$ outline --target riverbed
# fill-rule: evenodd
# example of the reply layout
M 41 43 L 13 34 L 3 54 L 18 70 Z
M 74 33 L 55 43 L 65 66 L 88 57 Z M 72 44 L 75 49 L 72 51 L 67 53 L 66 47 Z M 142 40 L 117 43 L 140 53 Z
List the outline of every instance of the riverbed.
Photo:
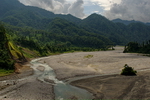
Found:
M 148 83 L 150 83 L 148 80 L 149 76 L 148 71 L 150 67 L 149 57 L 143 56 L 140 54 L 132 53 L 134 54 L 128 53 L 122 53 L 123 49 L 123 47 L 116 47 L 114 51 L 108 51 L 86 52 L 80 52 L 64 54 L 51 56 L 44 58 L 38 59 L 38 64 L 32 67 L 35 71 L 34 70 L 34 75 L 24 78 L 21 80 L 15 79 L 10 85 L 10 87 L 8 83 L 8 88 L 6 88 L 0 91 L 0 98 L 3 99 L 5 98 L 10 99 L 47 99 L 51 100 L 55 99 L 55 96 L 59 98 L 60 99 L 62 98 L 61 94 L 67 94 L 72 90 L 67 89 L 66 91 L 59 91 L 57 92 L 60 88 L 65 87 L 64 84 L 72 82 L 71 84 L 77 86 L 84 89 L 82 93 L 83 93 L 87 90 L 93 94 L 96 98 L 115 99 L 111 93 L 116 93 L 112 91 L 122 91 L 122 95 L 125 95 L 123 90 L 129 87 L 130 82 L 133 87 L 136 86 L 142 87 L 139 89 L 143 89 L 144 92 L 143 93 L 147 92 L 148 93 L 143 95 L 147 95 L 150 93 L 146 91 L 150 90 L 149 89 Z M 122 69 L 125 64 L 127 64 L 137 70 L 141 81 L 138 81 L 138 77 L 131 77 L 129 82 L 125 82 L 129 79 L 127 77 L 123 77 L 119 75 Z M 116 87 L 119 81 L 120 81 L 120 88 L 123 82 L 124 83 L 128 83 L 122 88 L 116 89 L 112 86 Z M 50 69 L 52 69 L 55 77 L 50 77 Z M 71 93 L 70 99 L 74 99 L 77 97 L 71 94 L 75 94 L 76 93 Z M 134 91 L 138 88 L 133 88 L 126 89 L 129 91 Z M 126 96 L 129 97 L 128 94 L 131 98 L 131 92 L 128 92 Z M 95 76 L 99 75 L 102 77 L 100 77 L 90 78 L 91 77 Z M 126 98 L 120 95 L 116 95 L 120 98 Z M 112 78 L 117 78 L 116 81 L 111 81 L 114 79 Z M 145 85 L 141 85 L 143 81 L 144 82 L 146 83 Z M 56 86 L 57 87 L 56 83 L 62 85 L 59 85 L 57 89 Z M 146 88 L 141 88 L 145 86 L 148 90 L 144 90 Z M 56 95 L 54 91 L 58 93 Z M 90 83 L 94 83 L 90 85 L 89 86 Z M 80 88 L 77 88 L 77 92 L 78 90 Z M 96 96 L 99 94 L 101 96 Z M 111 88 L 107 88 L 105 87 L 110 87 Z M 43 67 L 46 66 L 48 67 Z M 146 75 L 145 73 L 146 70 Z M 141 78 L 144 77 L 146 78 Z M 83 79 L 86 78 L 88 79 Z M 13 80 L 8 80 L 11 81 Z M 103 84 L 106 83 L 108 84 Z M 72 87 L 75 88 L 77 87 Z M 104 94 L 107 93 L 109 94 Z M 110 98 L 105 98 L 108 97 Z

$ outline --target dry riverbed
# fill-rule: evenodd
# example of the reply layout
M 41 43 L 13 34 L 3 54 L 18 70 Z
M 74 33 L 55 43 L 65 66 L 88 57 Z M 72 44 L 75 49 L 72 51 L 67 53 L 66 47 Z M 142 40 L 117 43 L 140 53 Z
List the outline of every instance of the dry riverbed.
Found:
M 108 51 L 90 52 L 82 52 L 63 54 L 59 55 L 51 56 L 48 58 L 41 60 L 41 62 L 46 63 L 54 69 L 56 73 L 58 79 L 62 80 L 65 79 L 77 76 L 91 75 L 98 74 L 98 75 L 101 74 L 101 75 L 105 74 L 120 73 L 124 65 L 127 64 L 132 67 L 134 67 L 135 70 L 150 69 L 150 62 L 149 60 L 150 58 L 145 56 L 142 56 L 139 54 L 121 53 L 123 52 L 123 47 L 116 47 L 114 51 Z
M 84 88 L 93 93 L 96 99 L 150 99 L 150 84 L 150 80 L 149 82 L 150 77 L 150 73 L 149 68 L 150 70 L 150 64 L 149 57 L 143 56 L 140 54 L 122 53 L 123 51 L 123 47 L 117 47 L 115 49 L 117 50 L 113 51 L 109 51 L 91 52 L 82 52 L 65 54 L 53 56 L 50 56 L 49 59 L 44 59 L 43 62 L 45 62 L 55 70 L 58 79 L 62 80 L 70 78 L 70 79 L 76 77 L 90 75 L 105 75 L 103 76 L 102 76 L 80 80 L 75 81 L 70 84 L 83 88 Z M 138 72 L 137 76 L 123 76 L 119 75 L 122 69 L 125 64 L 127 64 L 137 70 Z
M 139 54 L 135 54 L 123 53 L 123 47 L 116 47 L 114 51 L 108 51 L 86 52 L 80 52 L 64 54 L 51 56 L 48 57 L 39 61 L 41 63 L 45 63 L 47 64 L 54 69 L 56 75 L 59 80 L 71 80 L 77 77 L 91 75 L 104 75 L 98 77 L 90 78 L 74 81 L 70 84 L 86 89 L 92 93 L 93 93 L 96 99 L 150 99 L 150 84 L 150 73 L 149 68 L 150 70 L 150 64 L 149 57 L 143 56 Z M 53 86 L 45 83 L 43 83 L 34 78 L 32 79 L 31 77 L 31 79 L 24 83 L 25 84 L 19 83 L 16 88 L 14 88 L 13 92 L 6 96 L 7 98 L 22 99 L 36 99 L 40 97 L 40 99 L 54 99 L 53 88 Z M 138 75 L 136 76 L 123 76 L 119 75 L 122 69 L 125 64 L 128 64 L 129 66 L 134 67 L 134 69 L 138 71 Z M 40 66 L 36 68 L 42 73 L 45 70 L 44 67 Z M 0 91 L 0 97 L 3 97 L 1 96 L 2 91 Z

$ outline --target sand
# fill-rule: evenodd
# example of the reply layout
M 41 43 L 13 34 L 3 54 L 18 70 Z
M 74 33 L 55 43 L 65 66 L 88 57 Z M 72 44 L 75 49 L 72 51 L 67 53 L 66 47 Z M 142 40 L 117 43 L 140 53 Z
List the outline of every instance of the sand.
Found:
M 81 52 L 65 54 L 53 56 L 51 56 L 48 58 L 43 60 L 43 62 L 45 62 L 55 70 L 58 79 L 63 80 L 68 78 L 72 80 L 75 77 L 77 77 L 89 75 L 105 75 L 103 76 L 102 76 L 91 78 L 80 80 L 75 81 L 71 83 L 72 85 L 77 86 L 81 88 L 87 89 L 89 91 L 96 97 L 94 98 L 99 100 L 102 99 L 106 100 L 107 99 L 122 99 L 126 100 L 133 99 L 150 99 L 150 62 L 149 60 L 150 58 L 141 54 L 133 53 L 122 53 L 123 51 L 123 47 L 116 47 L 114 51 L 109 51 L 89 52 Z M 127 64 L 132 67 L 136 70 L 138 71 L 137 76 L 124 76 L 120 75 L 121 70 L 123 69 L 125 64 Z M 88 58 L 89 55 L 93 55 L 89 57 Z
M 45 62 L 51 67 L 55 70 L 57 77 L 59 80 L 63 80 L 69 78 L 78 76 L 91 75 L 99 75 L 110 74 L 114 73 L 119 74 L 121 71 L 124 65 L 127 64 L 132 67 L 136 70 L 138 71 L 139 70 L 150 69 L 150 66 L 149 57 L 145 56 L 143 56 L 140 54 L 122 53 L 123 51 L 123 47 L 116 47 L 114 51 L 107 51 L 89 52 L 81 52 L 64 54 L 52 56 L 48 57 L 50 58 L 43 59 L 43 62 Z M 94 57 L 89 57 L 88 59 L 88 55 L 92 55 Z

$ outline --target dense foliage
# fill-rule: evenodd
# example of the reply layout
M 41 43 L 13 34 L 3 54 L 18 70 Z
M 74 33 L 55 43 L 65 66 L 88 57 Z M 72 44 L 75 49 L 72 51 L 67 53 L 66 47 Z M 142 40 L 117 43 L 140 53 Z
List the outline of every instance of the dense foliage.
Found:
M 113 42 L 112 42 L 107 38 L 98 34 L 92 33 L 80 28 L 75 24 L 71 22 L 69 22 L 63 19 L 58 18 L 54 18 L 49 24 L 49 28 L 48 26 L 47 30 L 40 30 L 32 28 L 26 27 L 21 28 L 5 24 L 5 25 L 9 31 L 9 34 L 16 44 L 22 47 L 28 48 L 31 50 L 35 50 L 39 52 L 41 56 L 50 55 L 48 54 L 61 52 L 76 51 L 91 51 L 100 50 L 104 49 L 105 50 L 109 48 L 109 47 L 113 45 Z
M 96 14 L 93 14 L 91 15 L 85 19 L 82 20 L 81 25 L 83 27 L 89 28 L 87 30 L 104 36 L 108 38 L 113 42 L 118 45 L 124 45 L 131 41 L 134 41 L 141 42 L 145 40 L 149 40 L 150 38 L 150 33 L 149 35 L 150 30 L 150 26 L 143 23 L 138 22 L 129 24 L 130 25 L 126 25 L 122 23 L 114 23 L 111 21 L 110 21 L 104 17 L 100 15 Z
M 137 53 L 141 53 L 150 54 L 150 41 L 147 41 L 142 43 L 132 42 L 129 43 L 125 46 L 124 53 L 130 52 Z
M 122 68 L 121 76 L 122 75 L 136 75 L 137 71 L 136 71 L 131 67 L 129 67 L 126 63 L 123 70 Z
M 4 32 L 6 32 L 4 27 L 2 26 L 0 26 L 0 69 L 5 69 L 9 70 L 10 69 L 14 69 L 14 60 L 11 59 L 10 51 L 8 49 L 8 40 L 6 36 L 6 33 Z
M 141 42 L 145 40 L 149 40 L 150 36 L 149 34 L 150 30 L 150 26 L 146 25 L 142 23 L 130 23 L 129 25 L 125 25 L 121 23 L 114 23 L 106 18 L 102 16 L 97 14 L 93 14 L 86 18 L 82 20 L 75 17 L 71 15 L 67 15 L 55 14 L 46 10 L 35 7 L 26 6 L 22 4 L 17 0 L 3 0 L 0 4 L 0 21 L 5 22 L 5 26 L 14 43 L 16 43 L 23 51 L 22 50 L 23 53 L 26 48 L 36 52 L 39 56 L 43 56 L 48 55 L 52 53 L 64 52 L 73 51 L 86 51 L 105 50 L 109 48 L 110 46 L 115 45 L 124 45 L 130 41 L 134 41 Z
M 90 48 L 94 48 L 90 46 L 93 45 L 95 50 L 95 45 L 98 49 L 98 47 L 103 47 L 107 45 L 108 44 L 120 45 L 124 45 L 131 41 L 135 41 L 140 42 L 150 39 L 150 35 L 149 34 L 150 30 L 150 26 L 143 23 L 138 22 L 130 23 L 127 25 L 125 25 L 121 23 L 114 23 L 106 18 L 102 16 L 97 14 L 93 14 L 86 18 L 82 20 L 75 17 L 71 15 L 67 15 L 55 14 L 46 10 L 35 7 L 26 6 L 22 4 L 17 0 L 3 0 L 0 4 L 0 20 L 11 25 L 19 27 L 12 30 L 14 31 L 18 31 L 21 35 L 25 35 L 26 36 L 30 34 L 30 39 L 33 35 L 33 32 L 30 30 L 42 31 L 46 36 L 49 35 L 53 44 L 57 42 L 61 43 L 66 44 L 66 42 L 74 46 L 74 47 L 78 47 L 83 48 L 84 46 L 82 45 L 84 45 L 89 48 Z M 42 33 L 41 37 L 45 38 L 44 37 L 44 35 Z M 40 37 L 40 34 L 38 34 L 38 38 Z M 28 33 L 23 31 L 25 31 L 28 30 Z M 96 41 L 94 46 L 94 40 Z M 23 28 L 24 29 L 19 29 L 19 28 Z M 101 43 L 98 46 L 97 44 Z M 45 41 L 49 41 L 48 39 Z M 89 39 L 86 41 L 84 40 Z M 103 46 L 101 46 L 102 43 Z

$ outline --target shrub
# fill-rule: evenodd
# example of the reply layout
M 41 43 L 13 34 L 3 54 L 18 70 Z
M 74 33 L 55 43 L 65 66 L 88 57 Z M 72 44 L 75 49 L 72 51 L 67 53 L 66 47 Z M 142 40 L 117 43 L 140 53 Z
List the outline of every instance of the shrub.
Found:
M 131 67 L 129 67 L 126 63 L 123 70 L 122 68 L 121 76 L 122 75 L 136 75 L 137 71 L 136 71 Z

